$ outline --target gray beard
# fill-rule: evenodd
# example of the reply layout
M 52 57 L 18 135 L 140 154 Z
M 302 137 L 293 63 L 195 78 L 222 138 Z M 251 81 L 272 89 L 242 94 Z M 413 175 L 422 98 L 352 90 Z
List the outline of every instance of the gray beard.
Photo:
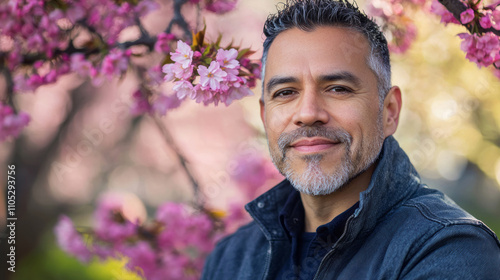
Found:
M 286 160 L 285 167 L 283 171 L 284 175 L 290 182 L 295 189 L 304 194 L 317 196 L 318 195 L 327 195 L 339 190 L 350 180 L 349 176 L 353 171 L 352 162 L 350 156 L 348 156 L 342 160 L 341 166 L 332 174 L 325 174 L 320 167 L 320 163 L 323 157 L 322 155 L 314 155 L 306 157 L 307 165 L 307 169 L 302 173 L 296 173 L 290 166 L 290 161 Z
M 317 196 L 330 194 L 341 189 L 345 185 L 368 169 L 377 159 L 381 149 L 384 139 L 383 127 L 381 121 L 381 115 L 377 122 L 378 134 L 376 138 L 368 142 L 368 147 L 363 147 L 363 142 L 359 148 L 359 153 L 353 160 L 351 150 L 352 137 L 345 131 L 341 129 L 332 129 L 316 128 L 312 127 L 300 129 L 294 132 L 281 136 L 278 142 L 279 152 L 270 150 L 273 162 L 283 176 L 287 178 L 295 189 L 304 194 Z M 292 159 L 286 156 L 286 147 L 294 140 L 303 136 L 307 137 L 318 136 L 322 136 L 329 139 L 340 141 L 345 147 L 344 155 L 340 161 L 340 165 L 333 173 L 326 173 L 322 170 L 320 165 L 323 155 L 308 155 L 300 158 L 306 161 L 307 166 L 305 172 L 299 173 L 292 169 L 291 165 Z

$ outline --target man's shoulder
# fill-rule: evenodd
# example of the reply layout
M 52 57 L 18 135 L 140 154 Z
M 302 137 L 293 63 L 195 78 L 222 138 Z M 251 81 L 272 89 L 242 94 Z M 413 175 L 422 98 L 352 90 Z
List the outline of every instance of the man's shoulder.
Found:
M 395 227 L 394 235 L 404 235 L 404 239 L 408 239 L 415 238 L 414 242 L 420 246 L 427 240 L 453 237 L 452 240 L 459 240 L 465 236 L 475 236 L 475 238 L 486 239 L 500 247 L 500 243 L 495 233 L 482 222 L 463 209 L 447 196 L 439 191 L 425 187 L 421 189 L 411 198 L 407 200 L 389 214 L 385 223 Z
M 484 224 L 459 206 L 451 199 L 440 191 L 425 187 L 418 191 L 414 197 L 406 201 L 402 205 L 402 209 L 415 212 L 418 215 L 432 223 L 435 223 L 445 227 L 455 225 L 465 225 L 478 226 L 482 227 Z

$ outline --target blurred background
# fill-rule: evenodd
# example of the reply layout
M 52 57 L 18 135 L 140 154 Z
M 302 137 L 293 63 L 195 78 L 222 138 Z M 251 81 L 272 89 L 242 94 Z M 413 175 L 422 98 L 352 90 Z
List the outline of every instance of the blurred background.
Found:
M 131 96 L 137 82 L 132 76 L 106 83 L 98 89 L 75 75 L 70 74 L 53 85 L 43 86 L 33 94 L 16 95 L 18 107 L 32 116 L 32 120 L 20 138 L 0 144 L 0 165 L 16 164 L 17 225 L 16 230 L 16 272 L 10 279 L 139 279 L 119 268 L 123 266 L 121 262 L 99 263 L 84 266 L 58 249 L 55 243 L 53 228 L 60 214 L 69 215 L 77 225 L 83 228 L 92 224 L 92 214 L 97 198 L 104 193 L 116 193 L 126 198 L 128 210 L 141 217 L 152 216 L 156 208 L 166 201 L 189 202 L 194 197 L 189 181 L 172 149 L 165 141 L 152 118 L 145 116 L 134 117 L 130 114 Z M 418 27 L 417 40 L 406 54 L 392 55 L 393 69 L 393 84 L 401 87 L 403 94 L 403 112 L 396 137 L 428 185 L 441 190 L 496 232 L 500 232 L 500 82 L 488 71 L 468 62 L 460 48 L 460 40 L 456 34 L 465 31 L 457 26 L 444 27 L 435 16 L 416 11 L 412 15 Z M 234 179 L 243 157 L 252 156 L 269 160 L 264 131 L 260 120 L 258 102 L 261 88 L 258 84 L 253 95 L 230 106 L 207 107 L 188 101 L 161 119 L 184 155 L 210 206 L 225 211 L 231 202 L 245 198 Z M 214 41 L 221 32 L 227 44 L 231 39 L 239 45 L 257 50 L 254 58 L 260 58 L 263 40 L 262 27 L 268 13 L 274 12 L 277 1 L 263 0 L 240 0 L 236 10 L 221 16 L 211 14 L 203 15 L 207 26 L 207 39 Z M 165 29 L 171 10 L 169 1 L 165 1 L 160 9 L 147 16 L 144 27 L 154 35 Z M 262 183 L 256 193 L 262 193 L 281 180 L 280 176 L 274 175 Z M 6 171 L 0 174 L 2 190 L 6 188 Z M 1 205 L 0 220 L 6 221 L 5 205 Z M 106 122 L 109 129 L 101 130 L 101 122 Z M 187 9 L 186 14 L 197 12 Z M 6 204 L 3 196 L 0 203 Z

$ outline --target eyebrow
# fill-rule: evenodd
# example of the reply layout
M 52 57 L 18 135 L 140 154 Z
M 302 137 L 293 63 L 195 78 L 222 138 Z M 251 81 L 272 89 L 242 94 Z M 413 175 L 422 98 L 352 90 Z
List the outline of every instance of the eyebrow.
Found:
M 319 82 L 325 82 L 344 81 L 348 82 L 352 84 L 357 87 L 359 87 L 361 83 L 360 79 L 349 71 L 342 71 L 334 73 L 319 76 Z M 266 85 L 266 92 L 270 92 L 272 89 L 278 85 L 288 83 L 294 83 L 299 82 L 297 78 L 290 76 L 275 76 L 268 81 Z
M 270 92 L 273 88 L 280 84 L 290 83 L 294 83 L 298 82 L 298 79 L 294 77 L 288 76 L 277 76 L 273 77 L 267 82 L 266 87 L 266 92 Z
M 361 85 L 361 81 L 357 76 L 352 73 L 348 71 L 341 71 L 339 72 L 320 76 L 319 80 L 322 82 L 343 81 L 345 81 L 352 84 L 356 87 L 358 87 Z

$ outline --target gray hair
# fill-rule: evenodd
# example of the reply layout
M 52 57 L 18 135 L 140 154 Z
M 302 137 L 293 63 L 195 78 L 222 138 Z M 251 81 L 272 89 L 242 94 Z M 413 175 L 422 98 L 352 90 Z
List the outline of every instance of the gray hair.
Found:
M 346 0 L 287 0 L 278 10 L 276 14 L 269 16 L 264 25 L 264 33 L 266 38 L 263 44 L 264 49 L 262 59 L 262 93 L 264 93 L 264 81 L 266 62 L 269 49 L 274 39 L 282 32 L 289 29 L 296 28 L 306 31 L 313 31 L 315 27 L 324 26 L 329 26 L 349 28 L 362 34 L 368 41 L 371 49 L 369 57 L 367 59 L 367 64 L 377 77 L 379 97 L 381 105 L 391 87 L 391 70 L 389 52 L 386 38 L 380 30 L 379 26 L 365 14 L 359 10 L 357 4 L 350 3 Z

